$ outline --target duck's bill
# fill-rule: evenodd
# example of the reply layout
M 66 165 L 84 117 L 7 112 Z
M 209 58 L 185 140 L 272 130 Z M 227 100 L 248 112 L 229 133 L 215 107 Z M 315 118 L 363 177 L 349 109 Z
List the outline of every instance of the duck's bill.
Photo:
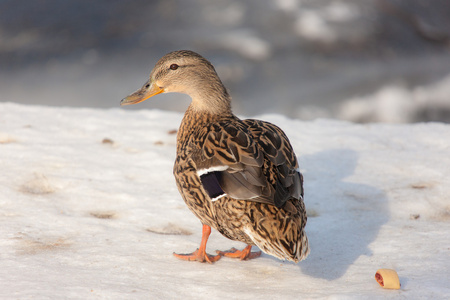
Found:
M 151 97 L 164 92 L 164 89 L 161 88 L 155 84 L 149 81 L 144 84 L 142 88 L 131 94 L 125 98 L 121 100 L 120 104 L 121 106 L 134 104 L 142 102 L 150 98 Z

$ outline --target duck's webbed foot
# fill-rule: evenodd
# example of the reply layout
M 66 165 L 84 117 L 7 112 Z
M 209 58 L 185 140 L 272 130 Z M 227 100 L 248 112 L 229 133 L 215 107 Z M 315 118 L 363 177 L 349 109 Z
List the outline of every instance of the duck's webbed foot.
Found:
M 188 254 L 181 254 L 173 253 L 174 256 L 180 259 L 190 261 L 195 261 L 212 263 L 218 261 L 221 257 L 221 255 L 213 255 L 207 254 L 204 250 L 202 251 L 198 249 L 192 253 Z
M 234 248 L 229 249 L 231 250 L 223 251 L 216 251 L 220 256 L 224 256 L 234 258 L 238 258 L 241 260 L 247 260 L 259 257 L 261 255 L 261 251 L 253 252 L 251 252 L 252 246 L 253 245 L 248 245 L 247 247 L 242 250 L 238 250 Z
M 212 263 L 215 262 L 221 258 L 221 255 L 210 255 L 206 253 L 206 246 L 208 238 L 211 232 L 211 227 L 207 225 L 203 225 L 202 234 L 202 238 L 200 246 L 201 247 L 192 253 L 188 254 L 179 254 L 173 253 L 174 256 L 180 259 L 190 261 L 195 261 Z

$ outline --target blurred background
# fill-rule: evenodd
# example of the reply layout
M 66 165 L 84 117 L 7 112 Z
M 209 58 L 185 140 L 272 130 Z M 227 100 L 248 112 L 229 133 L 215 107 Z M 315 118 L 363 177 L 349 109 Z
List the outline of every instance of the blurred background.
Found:
M 278 113 L 300 119 L 332 118 L 361 122 L 382 122 L 403 123 L 429 121 L 450 122 L 450 0 L 260 0 L 237 1 L 227 0 L 32 0 L 26 1 L 0 0 L 0 101 L 39 105 L 110 108 L 118 106 L 121 99 L 138 88 L 146 81 L 153 66 L 162 55 L 173 50 L 190 49 L 200 53 L 212 62 L 233 97 L 234 113 L 247 116 L 265 113 Z M 189 104 L 188 96 L 167 94 L 125 109 L 158 108 L 183 112 Z

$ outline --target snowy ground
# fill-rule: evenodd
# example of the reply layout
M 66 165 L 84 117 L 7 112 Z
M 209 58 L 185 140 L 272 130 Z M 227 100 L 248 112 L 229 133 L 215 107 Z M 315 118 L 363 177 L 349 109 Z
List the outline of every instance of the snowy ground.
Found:
M 188 252 L 197 249 L 201 235 L 201 223 L 189 212 L 178 193 L 171 173 L 175 152 L 175 136 L 172 131 L 179 126 L 182 114 L 152 110 L 54 108 L 0 103 L 0 299 L 35 299 L 272 299 L 448 299 L 450 292 L 450 125 L 435 123 L 409 125 L 355 124 L 330 120 L 296 121 L 277 115 L 257 116 L 280 125 L 287 133 L 298 155 L 305 178 L 306 204 L 309 215 L 307 231 L 312 251 L 307 260 L 298 264 L 286 263 L 266 255 L 251 261 L 240 261 L 224 258 L 213 265 L 179 261 L 172 256 L 172 252 Z M 399 274 L 402 286 L 401 290 L 384 290 L 373 280 L 377 268 L 395 268 Z M 245 246 L 228 240 L 214 231 L 208 245 L 208 251 Z

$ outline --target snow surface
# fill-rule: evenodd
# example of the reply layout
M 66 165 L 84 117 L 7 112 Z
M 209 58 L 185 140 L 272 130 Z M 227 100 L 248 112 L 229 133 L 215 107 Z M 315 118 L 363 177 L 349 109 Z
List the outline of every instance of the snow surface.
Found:
M 256 116 L 277 124 L 288 134 L 298 156 L 305 179 L 305 201 L 309 216 L 306 228 L 311 247 L 311 255 L 300 264 L 286 263 L 267 255 L 251 261 L 241 261 L 224 258 L 212 265 L 176 260 L 171 252 L 187 253 L 197 249 L 201 236 L 201 224 L 187 208 L 177 191 L 172 173 L 176 139 L 175 133 L 183 114 L 153 110 L 59 108 L 0 103 L 0 299 L 324 299 L 449 299 L 450 289 L 450 125 L 435 123 L 407 125 L 357 124 L 333 120 L 299 121 L 276 115 Z M 378 268 L 393 268 L 397 270 L 402 286 L 401 290 L 384 290 L 373 279 Z M 214 231 L 208 243 L 208 252 L 245 246 L 241 243 L 230 241 Z

